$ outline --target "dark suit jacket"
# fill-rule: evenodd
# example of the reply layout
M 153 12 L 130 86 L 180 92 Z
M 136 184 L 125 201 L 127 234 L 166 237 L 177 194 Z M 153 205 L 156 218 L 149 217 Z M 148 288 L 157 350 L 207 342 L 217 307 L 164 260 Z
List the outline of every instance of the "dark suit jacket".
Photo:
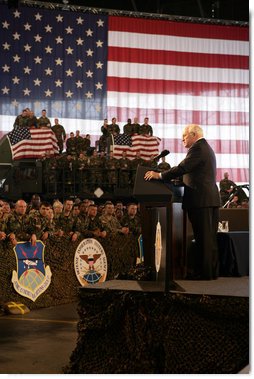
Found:
M 219 192 L 216 183 L 216 159 L 213 150 L 204 138 L 202 138 L 194 143 L 188 151 L 185 159 L 178 165 L 162 173 L 162 179 L 166 181 L 173 179 L 177 177 L 183 176 L 183 181 L 185 185 L 184 189 L 183 204 L 184 209 L 192 208 L 211 207 L 220 207 L 220 201 Z

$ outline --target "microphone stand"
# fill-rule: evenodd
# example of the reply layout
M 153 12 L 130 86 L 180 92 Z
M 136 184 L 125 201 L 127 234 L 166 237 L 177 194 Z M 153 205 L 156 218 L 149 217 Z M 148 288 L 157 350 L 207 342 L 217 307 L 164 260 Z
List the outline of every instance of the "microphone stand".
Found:
M 227 208 L 228 205 L 236 194 L 237 194 L 238 188 L 236 187 L 235 186 L 227 201 L 223 206 L 223 208 Z
M 236 190 L 232 192 L 229 197 L 225 204 L 224 204 L 222 208 L 227 208 L 228 205 L 231 201 L 237 192 Z
M 224 203 L 223 208 L 227 208 L 228 204 L 230 203 L 232 199 L 237 193 L 239 189 L 245 188 L 249 190 L 249 185 L 247 184 L 243 185 L 236 186 L 234 187 L 232 192 L 229 197 L 229 198 L 225 204 Z

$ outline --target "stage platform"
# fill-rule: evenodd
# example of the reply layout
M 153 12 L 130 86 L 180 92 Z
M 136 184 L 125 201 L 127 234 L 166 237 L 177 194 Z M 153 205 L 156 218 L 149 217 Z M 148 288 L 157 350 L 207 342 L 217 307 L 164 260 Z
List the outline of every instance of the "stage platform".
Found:
M 249 276 L 243 277 L 220 277 L 216 280 L 206 281 L 184 281 L 182 280 L 176 281 L 177 284 L 185 289 L 185 293 L 188 294 L 213 295 L 237 297 L 249 297 Z
M 79 316 L 77 345 L 70 358 L 70 362 L 64 372 L 68 374 L 159 374 L 233 374 L 238 373 L 242 370 L 248 371 L 249 357 L 249 277 L 220 277 L 216 280 L 206 281 L 198 281 L 176 280 L 169 283 L 178 290 L 164 291 L 165 284 L 156 282 L 129 280 L 113 280 L 91 286 L 82 287 L 79 291 L 78 312 Z
M 180 293 L 202 295 L 230 296 L 249 297 L 249 277 L 220 277 L 216 280 L 206 281 L 175 280 L 173 283 L 179 289 L 173 290 L 175 289 L 170 290 L 171 293 Z M 102 290 L 109 289 L 107 290 L 130 291 L 160 292 L 164 292 L 164 284 L 161 282 L 125 280 L 113 280 L 88 286 L 87 285 L 86 290 Z
M 114 280 L 89 287 L 87 294 L 80 302 L 46 308 L 36 309 L 25 315 L 1 315 L 0 320 L 0 330 L 2 338 L 1 374 L 51 374 L 70 373 L 74 374 L 99 373 L 114 373 L 118 371 L 126 373 L 238 373 L 249 373 L 248 356 L 248 327 L 249 277 L 221 277 L 212 281 L 176 281 L 176 284 L 183 288 L 185 292 L 172 291 L 168 294 L 163 295 L 163 286 L 158 285 L 156 289 L 152 282 L 142 282 L 127 280 Z M 120 360 L 111 361 L 114 356 Z

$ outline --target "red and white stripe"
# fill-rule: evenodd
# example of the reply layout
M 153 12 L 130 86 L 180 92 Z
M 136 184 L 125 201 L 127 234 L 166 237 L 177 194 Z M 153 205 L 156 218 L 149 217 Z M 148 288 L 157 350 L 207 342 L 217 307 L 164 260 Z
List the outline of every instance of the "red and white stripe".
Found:
M 31 139 L 25 139 L 12 146 L 11 147 L 13 158 L 15 160 L 27 158 L 41 158 L 47 150 L 51 155 L 58 153 L 58 148 L 57 141 L 55 135 L 52 130 L 42 129 L 30 129 Z
M 132 145 L 131 147 L 124 145 L 114 145 L 113 149 L 114 157 L 118 159 L 122 157 L 122 152 L 125 151 L 129 159 L 134 159 L 136 156 L 137 152 L 139 152 L 142 159 L 149 160 L 153 157 L 157 155 L 158 155 L 159 152 L 160 138 L 153 136 L 138 135 L 134 135 L 133 137 L 132 135 Z
M 217 180 L 222 179 L 224 171 L 228 171 L 231 179 L 237 182 L 249 182 L 249 29 L 245 27 L 182 23 L 177 22 L 118 17 L 110 16 L 109 21 L 108 50 L 108 79 L 107 84 L 108 118 L 116 116 L 119 123 L 126 123 L 127 118 L 139 117 L 139 123 L 143 123 L 143 118 L 147 116 L 156 136 L 161 138 L 160 150 L 165 148 L 171 151 L 168 161 L 171 165 L 176 165 L 186 155 L 181 140 L 183 127 L 190 123 L 198 123 L 203 127 L 205 137 L 214 149 L 217 159 Z
M 183 126 L 190 123 L 198 123 L 203 127 L 205 137 L 213 148 L 217 158 L 217 181 L 221 179 L 225 171 L 229 171 L 230 179 L 237 183 L 249 183 L 249 27 L 214 25 L 110 16 L 108 24 L 109 31 L 108 36 L 107 101 L 108 111 L 107 118 L 116 117 L 121 130 L 128 118 L 138 117 L 141 124 L 147 115 L 155 133 L 161 140 L 159 150 L 168 149 L 171 153 L 166 159 L 172 166 L 177 164 L 187 154 L 181 142 Z M 82 135 L 90 133 L 93 146 L 99 138 L 102 121 L 95 120 L 67 119 L 59 118 L 67 133 L 80 129 Z M 15 117 L 4 114 L 0 116 L 0 137 L 11 130 Z M 55 115 L 51 114 L 52 121 Z M 23 107 L 30 105 L 24 103 Z

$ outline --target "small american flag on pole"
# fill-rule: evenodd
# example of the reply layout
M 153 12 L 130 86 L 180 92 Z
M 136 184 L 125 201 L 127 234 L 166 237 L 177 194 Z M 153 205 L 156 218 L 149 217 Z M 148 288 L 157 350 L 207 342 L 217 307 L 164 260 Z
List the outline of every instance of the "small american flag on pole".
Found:
M 12 132 L 8 133 L 9 140 L 11 145 L 13 146 L 17 144 L 19 142 L 23 140 L 26 140 L 31 139 L 31 134 L 29 130 L 25 127 L 16 127 Z
M 158 155 L 159 151 L 160 138 L 154 136 L 138 135 L 131 136 L 124 134 L 120 134 L 114 137 L 114 143 L 113 150 L 115 158 L 122 158 L 122 151 L 126 151 L 128 159 L 133 159 L 136 157 L 136 153 L 139 152 L 142 159 L 149 160 L 153 156 Z
M 17 127 L 7 135 L 10 143 L 13 159 L 15 160 L 27 158 L 41 158 L 47 150 L 52 156 L 58 153 L 58 148 L 57 141 L 55 135 L 51 129 L 29 129 L 25 127 Z

